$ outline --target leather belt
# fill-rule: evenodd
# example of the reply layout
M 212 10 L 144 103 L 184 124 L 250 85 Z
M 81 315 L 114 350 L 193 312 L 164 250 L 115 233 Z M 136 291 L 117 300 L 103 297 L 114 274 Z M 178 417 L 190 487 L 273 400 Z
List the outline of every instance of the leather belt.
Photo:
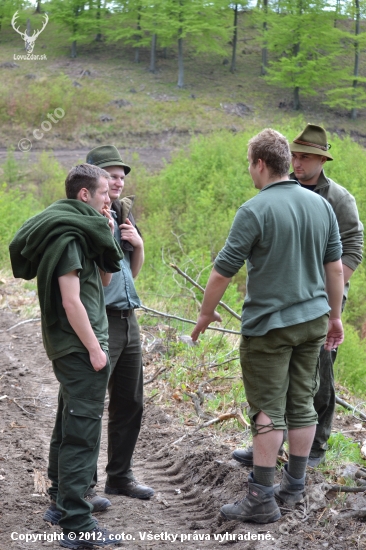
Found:
M 113 309 L 106 307 L 106 312 L 108 317 L 109 316 L 123 318 L 127 318 L 131 316 L 133 314 L 134 310 L 134 309 L 121 310 Z

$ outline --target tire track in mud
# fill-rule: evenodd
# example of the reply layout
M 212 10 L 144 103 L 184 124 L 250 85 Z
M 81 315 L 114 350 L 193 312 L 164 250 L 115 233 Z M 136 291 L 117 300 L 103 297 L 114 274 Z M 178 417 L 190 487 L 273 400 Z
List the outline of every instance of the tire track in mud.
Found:
M 290 535 L 281 534 L 281 525 L 287 521 L 285 515 L 278 523 L 263 525 L 223 521 L 218 513 L 222 505 L 243 498 L 247 491 L 247 476 L 250 470 L 239 465 L 230 458 L 232 448 L 212 429 L 189 434 L 187 427 L 179 424 L 174 416 L 166 413 L 168 409 L 147 403 L 141 433 L 136 450 L 133 470 L 138 480 L 153 487 L 156 495 L 147 501 L 111 495 L 112 506 L 105 512 L 97 514 L 100 525 L 116 533 L 124 533 L 131 537 L 122 544 L 128 550 L 154 550 L 161 547 L 167 550 L 221 549 L 223 545 L 233 544 L 241 550 L 290 550 L 299 549 L 316 550 L 326 547 L 336 550 L 359 548 L 364 541 L 362 522 L 351 522 L 325 526 L 319 525 L 316 515 L 295 527 L 289 527 Z M 36 472 L 46 481 L 49 443 L 57 404 L 58 385 L 43 349 L 39 325 L 31 322 L 6 333 L 7 328 L 19 321 L 17 316 L 9 312 L 0 311 L 0 365 L 0 396 L 8 396 L 0 401 L 0 550 L 36 550 L 60 548 L 58 542 L 44 540 L 33 544 L 10 538 L 13 532 L 36 534 L 60 533 L 60 529 L 44 522 L 41 517 L 48 506 L 48 497 L 35 489 Z M 103 495 L 107 454 L 106 413 L 104 418 L 100 457 L 98 464 L 99 483 L 98 492 Z M 271 540 L 230 541 L 230 537 L 251 533 L 261 535 L 271 533 Z M 308 475 L 308 484 L 320 483 L 324 479 L 320 473 L 314 472 Z M 166 535 L 176 536 L 174 541 Z

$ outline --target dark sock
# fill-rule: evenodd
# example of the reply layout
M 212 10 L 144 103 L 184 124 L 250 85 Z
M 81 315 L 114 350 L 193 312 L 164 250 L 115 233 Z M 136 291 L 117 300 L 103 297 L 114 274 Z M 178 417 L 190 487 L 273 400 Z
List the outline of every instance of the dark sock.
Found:
M 260 485 L 271 487 L 274 483 L 274 479 L 276 467 L 265 467 L 253 465 L 253 478 L 254 482 Z
M 308 457 L 297 456 L 290 454 L 287 469 L 288 474 L 292 477 L 296 479 L 300 479 L 304 477 L 306 469 Z

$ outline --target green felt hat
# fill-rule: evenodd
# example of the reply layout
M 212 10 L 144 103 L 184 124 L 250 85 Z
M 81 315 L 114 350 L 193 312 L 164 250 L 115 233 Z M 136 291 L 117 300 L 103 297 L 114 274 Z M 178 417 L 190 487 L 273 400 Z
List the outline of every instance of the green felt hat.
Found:
M 328 151 L 332 147 L 327 141 L 327 135 L 325 129 L 319 126 L 311 124 L 307 124 L 306 128 L 290 143 L 290 148 L 291 152 L 296 152 L 309 153 L 324 156 L 329 160 L 333 160 L 333 158 Z
M 107 145 L 103 146 L 100 146 L 93 149 L 87 154 L 86 163 L 98 166 L 102 168 L 113 166 L 119 166 L 123 167 L 126 175 L 131 171 L 131 167 L 124 163 L 121 157 L 119 152 L 115 146 L 111 145 Z

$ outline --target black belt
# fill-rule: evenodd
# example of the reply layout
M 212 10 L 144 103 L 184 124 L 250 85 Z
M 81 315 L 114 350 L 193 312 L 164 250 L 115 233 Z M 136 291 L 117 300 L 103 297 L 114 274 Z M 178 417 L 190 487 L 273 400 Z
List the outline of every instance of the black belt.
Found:
M 123 318 L 127 318 L 131 316 L 133 314 L 134 310 L 134 309 L 121 310 L 113 309 L 106 307 L 106 312 L 108 317 L 109 316 Z

